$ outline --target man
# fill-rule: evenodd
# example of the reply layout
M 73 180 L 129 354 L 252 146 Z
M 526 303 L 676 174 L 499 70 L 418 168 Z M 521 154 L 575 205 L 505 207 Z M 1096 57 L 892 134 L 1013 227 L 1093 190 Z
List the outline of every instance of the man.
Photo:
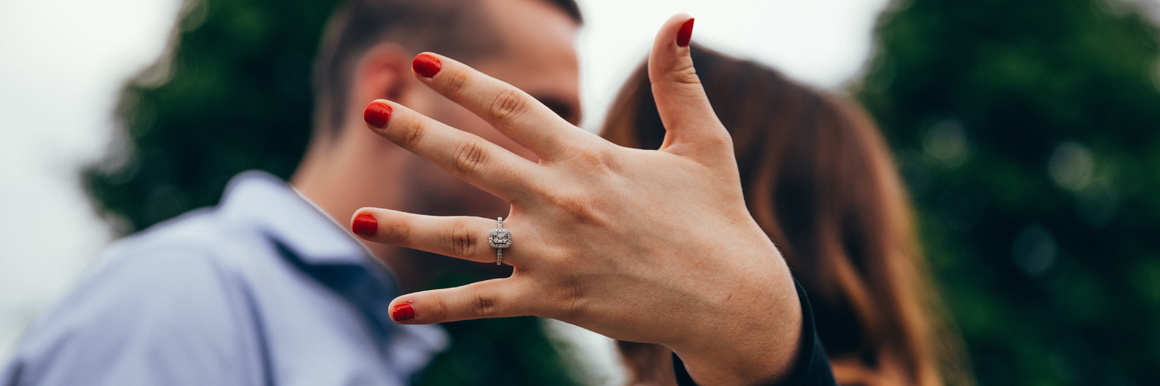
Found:
M 327 30 L 316 66 L 316 129 L 304 161 L 291 180 L 293 187 L 262 173 L 245 173 L 233 179 L 219 208 L 195 212 L 111 245 L 100 266 L 37 325 L 33 327 L 0 377 L 0 385 L 104 384 L 194 384 L 225 385 L 278 384 L 405 384 L 447 342 L 439 327 L 395 325 L 387 314 L 387 304 L 401 292 L 417 291 L 434 274 L 461 267 L 451 259 L 419 259 L 407 251 L 378 244 L 362 245 L 333 220 L 345 223 L 359 207 L 374 206 L 431 214 L 460 214 L 493 217 L 505 215 L 508 204 L 458 180 L 439 168 L 367 130 L 361 115 L 370 100 L 391 99 L 530 158 L 534 155 L 490 127 L 486 122 L 420 84 L 411 73 L 411 59 L 422 50 L 452 55 L 533 95 L 573 124 L 579 120 L 578 65 L 572 42 L 581 20 L 573 0 L 353 0 L 340 10 Z M 374 263 L 371 253 L 387 264 L 389 271 Z

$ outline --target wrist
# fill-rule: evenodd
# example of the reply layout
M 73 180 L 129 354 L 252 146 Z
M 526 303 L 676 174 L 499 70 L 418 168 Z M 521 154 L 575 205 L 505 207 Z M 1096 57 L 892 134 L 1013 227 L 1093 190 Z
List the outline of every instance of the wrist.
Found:
M 668 345 L 683 361 L 690 376 L 701 386 L 720 385 L 743 385 L 766 384 L 782 379 L 790 372 L 802 344 L 802 309 L 793 280 L 780 257 L 772 280 L 766 275 L 761 288 L 757 295 L 740 302 L 731 302 L 723 307 L 726 312 L 721 316 L 712 318 L 707 325 L 691 327 L 681 340 Z

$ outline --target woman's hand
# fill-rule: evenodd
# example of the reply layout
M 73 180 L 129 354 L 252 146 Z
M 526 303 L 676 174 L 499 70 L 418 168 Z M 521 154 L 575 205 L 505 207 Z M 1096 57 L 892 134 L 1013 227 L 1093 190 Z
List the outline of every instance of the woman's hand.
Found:
M 714 114 L 692 65 L 688 45 L 693 19 L 678 14 L 666 22 L 656 38 L 649 60 L 649 74 L 660 115 L 668 131 L 662 148 L 656 151 L 621 148 L 568 123 L 524 92 L 448 58 L 424 52 L 415 59 L 416 76 L 435 91 L 469 109 L 541 158 L 534 163 L 469 133 L 449 127 L 390 101 L 374 101 L 367 109 L 368 126 L 383 137 L 439 165 L 472 184 L 508 201 L 512 210 L 502 225 L 512 233 L 512 246 L 503 251 L 503 262 L 515 267 L 513 276 L 458 287 L 403 295 L 392 302 L 393 317 L 400 323 L 435 323 L 468 319 L 530 315 L 559 319 L 617 339 L 664 344 L 682 357 L 691 375 L 701 384 L 745 384 L 775 379 L 788 371 L 801 340 L 801 310 L 790 274 L 779 252 L 746 210 L 730 136 Z M 367 239 L 487 263 L 496 261 L 496 250 L 488 246 L 489 231 L 497 226 L 495 219 L 467 217 L 431 217 L 367 207 L 355 215 L 374 215 L 378 229 Z

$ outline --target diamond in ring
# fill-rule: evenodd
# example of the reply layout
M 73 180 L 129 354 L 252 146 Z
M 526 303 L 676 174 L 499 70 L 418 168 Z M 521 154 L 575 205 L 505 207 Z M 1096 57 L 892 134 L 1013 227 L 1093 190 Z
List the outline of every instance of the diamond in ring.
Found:
M 497 219 L 498 223 L 498 228 L 490 230 L 488 241 L 490 247 L 496 248 L 497 255 L 497 259 L 496 261 L 497 265 L 502 265 L 502 249 L 511 247 L 512 239 L 511 232 L 507 229 L 503 229 L 503 217 Z

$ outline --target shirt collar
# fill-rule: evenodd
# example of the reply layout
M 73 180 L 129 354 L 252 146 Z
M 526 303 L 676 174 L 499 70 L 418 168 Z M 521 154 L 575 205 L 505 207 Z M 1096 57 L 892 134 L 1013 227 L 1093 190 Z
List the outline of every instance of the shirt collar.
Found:
M 269 236 L 299 257 L 307 264 L 318 265 L 363 265 L 370 262 L 371 253 L 344 228 L 322 210 L 283 181 L 267 173 L 259 171 L 248 171 L 235 176 L 228 185 L 220 208 L 228 216 L 253 222 Z
M 317 266 L 330 265 L 356 265 L 378 272 L 390 272 L 389 269 L 369 269 L 373 264 L 372 253 L 343 227 L 309 200 L 279 178 L 261 171 L 248 171 L 235 176 L 228 184 L 220 209 L 226 216 L 243 221 L 253 222 L 270 237 L 293 253 L 304 263 Z M 425 366 L 432 356 L 445 349 L 449 344 L 449 336 L 443 328 L 433 325 L 394 325 L 395 336 L 388 343 L 389 360 L 398 368 L 412 373 Z M 381 319 L 390 323 L 386 311 L 386 304 L 390 302 L 390 298 L 384 298 L 382 306 L 370 306 Z M 380 278 L 389 281 L 393 279 L 393 273 L 387 273 L 389 278 Z

